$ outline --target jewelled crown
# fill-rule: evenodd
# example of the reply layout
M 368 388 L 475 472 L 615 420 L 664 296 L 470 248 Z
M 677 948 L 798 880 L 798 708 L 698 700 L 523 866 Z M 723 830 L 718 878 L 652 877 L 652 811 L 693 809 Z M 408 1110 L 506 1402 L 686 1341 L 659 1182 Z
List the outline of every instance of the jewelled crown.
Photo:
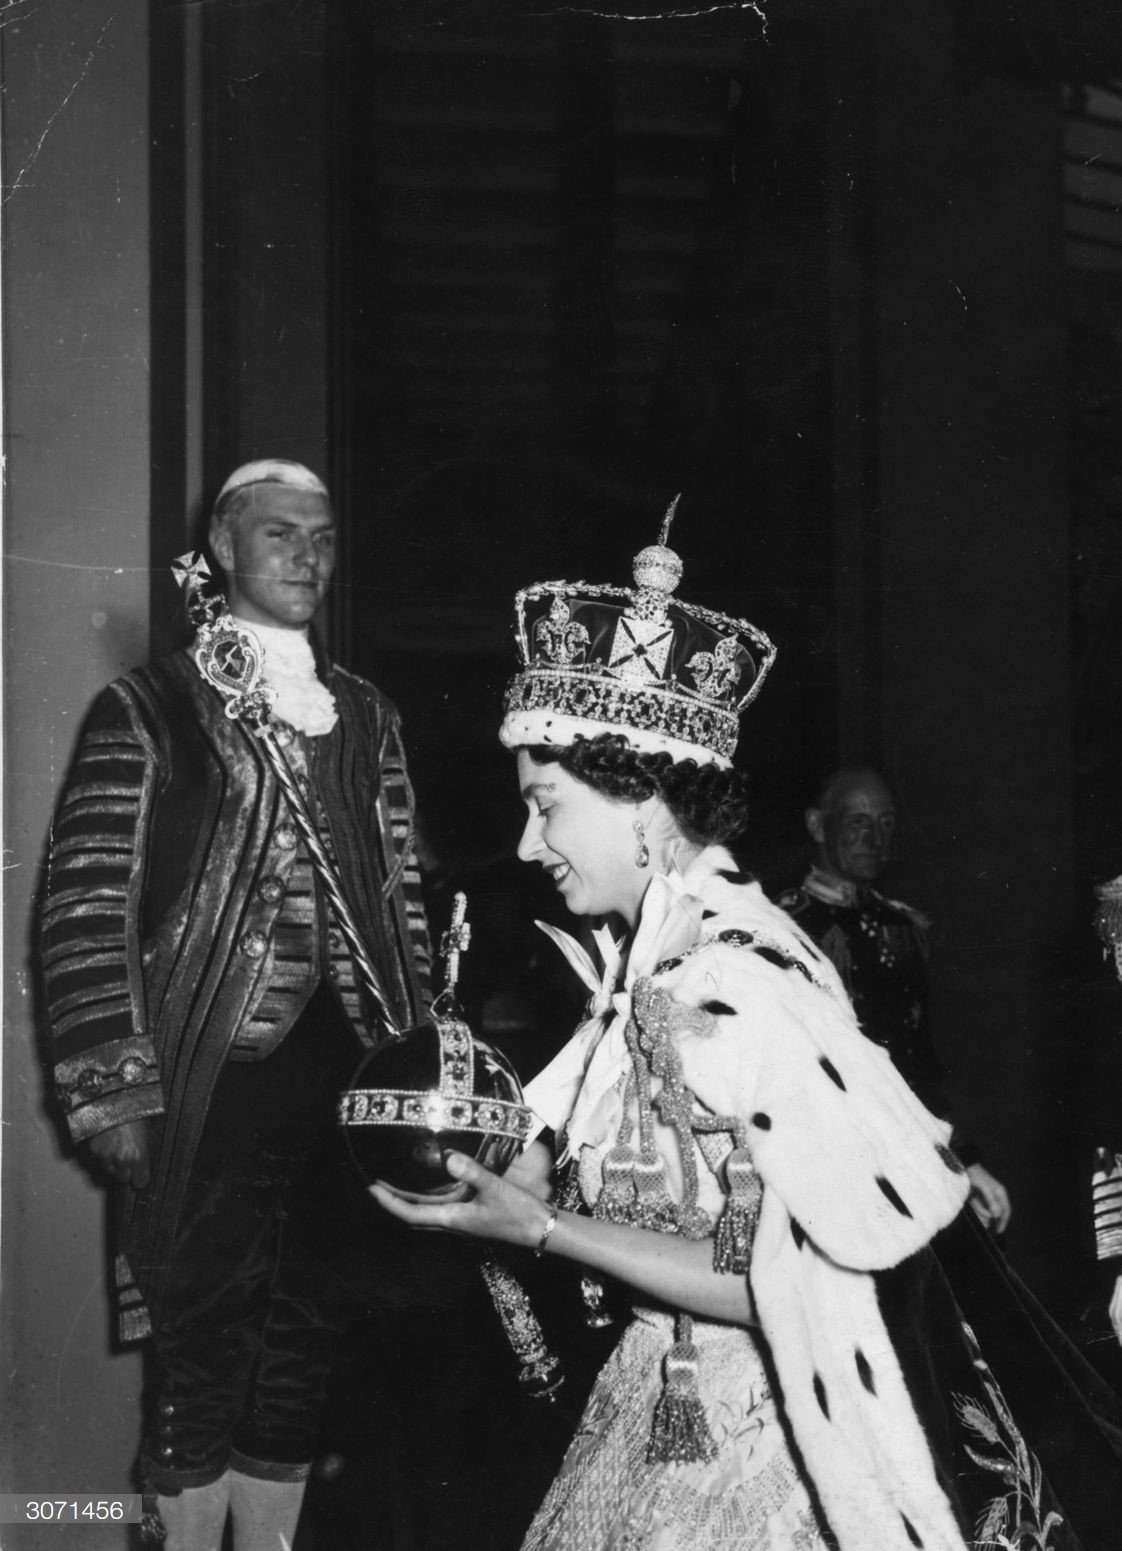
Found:
M 507 688 L 500 740 L 508 747 L 571 744 L 578 735 L 589 738 L 605 732 L 626 734 L 633 748 L 727 767 L 737 744 L 740 714 L 757 694 L 777 652 L 770 639 L 753 625 L 673 597 L 682 575 L 682 561 L 665 543 L 677 505 L 677 497 L 665 515 L 658 542 L 643 549 L 634 559 L 634 588 L 563 581 L 538 583 L 519 592 L 515 598 L 517 643 L 523 667 Z

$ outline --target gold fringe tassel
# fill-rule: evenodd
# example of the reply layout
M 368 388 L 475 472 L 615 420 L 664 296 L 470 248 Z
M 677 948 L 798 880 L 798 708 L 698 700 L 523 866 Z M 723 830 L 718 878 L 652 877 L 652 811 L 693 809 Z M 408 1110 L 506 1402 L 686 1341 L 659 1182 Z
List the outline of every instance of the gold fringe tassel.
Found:
M 646 1458 L 648 1463 L 694 1463 L 715 1459 L 717 1450 L 699 1395 L 699 1353 L 692 1340 L 692 1319 L 680 1314 L 678 1321 L 677 1339 L 665 1358 L 665 1378 L 663 1391 L 656 1406 Z
M 714 1269 L 719 1272 L 747 1275 L 752 1244 L 761 1206 L 762 1192 L 759 1177 L 754 1168 L 751 1155 L 746 1149 L 736 1148 L 729 1154 L 725 1167 L 728 1190 L 725 1206 L 718 1224 L 714 1244 Z
M 633 1223 L 635 1201 L 635 1181 L 634 1174 L 636 1155 L 633 1149 L 625 1144 L 616 1144 L 604 1157 L 602 1168 L 602 1188 L 594 1210 L 596 1218 L 619 1224 Z

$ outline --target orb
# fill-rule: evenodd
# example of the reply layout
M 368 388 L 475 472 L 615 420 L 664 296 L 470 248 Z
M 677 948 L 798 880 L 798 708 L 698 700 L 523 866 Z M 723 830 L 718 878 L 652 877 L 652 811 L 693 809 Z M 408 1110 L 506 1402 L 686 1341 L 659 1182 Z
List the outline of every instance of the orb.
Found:
M 442 1158 L 446 1148 L 465 1153 L 494 1172 L 503 1173 L 520 1151 L 533 1125 L 532 1113 L 522 1101 L 520 1081 L 504 1055 L 474 1036 L 447 992 L 434 1003 L 431 1021 L 385 1041 L 366 1055 L 339 1102 L 338 1115 L 352 1159 L 366 1183 L 381 1181 L 416 1199 L 457 1200 L 470 1194 L 470 1187 L 449 1177 Z

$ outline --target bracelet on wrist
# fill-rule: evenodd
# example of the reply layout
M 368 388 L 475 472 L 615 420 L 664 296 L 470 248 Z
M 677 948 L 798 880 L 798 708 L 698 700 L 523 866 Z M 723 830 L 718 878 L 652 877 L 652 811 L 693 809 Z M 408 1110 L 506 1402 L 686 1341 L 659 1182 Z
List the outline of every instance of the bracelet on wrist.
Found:
M 541 1257 L 546 1249 L 549 1240 L 558 1220 L 558 1210 L 556 1205 L 550 1204 L 549 1215 L 539 1240 L 534 1250 L 535 1257 Z

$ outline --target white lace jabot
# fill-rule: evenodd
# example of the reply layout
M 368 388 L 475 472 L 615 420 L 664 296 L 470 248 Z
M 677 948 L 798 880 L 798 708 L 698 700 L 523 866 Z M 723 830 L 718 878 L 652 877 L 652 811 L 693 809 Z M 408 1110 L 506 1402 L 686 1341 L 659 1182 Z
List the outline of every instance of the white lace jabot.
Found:
M 261 644 L 264 654 L 264 681 L 277 692 L 273 708 L 274 716 L 309 736 L 323 736 L 330 732 L 339 719 L 334 697 L 317 676 L 314 654 L 306 631 L 274 627 L 244 621 L 235 617 L 236 623 L 253 633 Z

